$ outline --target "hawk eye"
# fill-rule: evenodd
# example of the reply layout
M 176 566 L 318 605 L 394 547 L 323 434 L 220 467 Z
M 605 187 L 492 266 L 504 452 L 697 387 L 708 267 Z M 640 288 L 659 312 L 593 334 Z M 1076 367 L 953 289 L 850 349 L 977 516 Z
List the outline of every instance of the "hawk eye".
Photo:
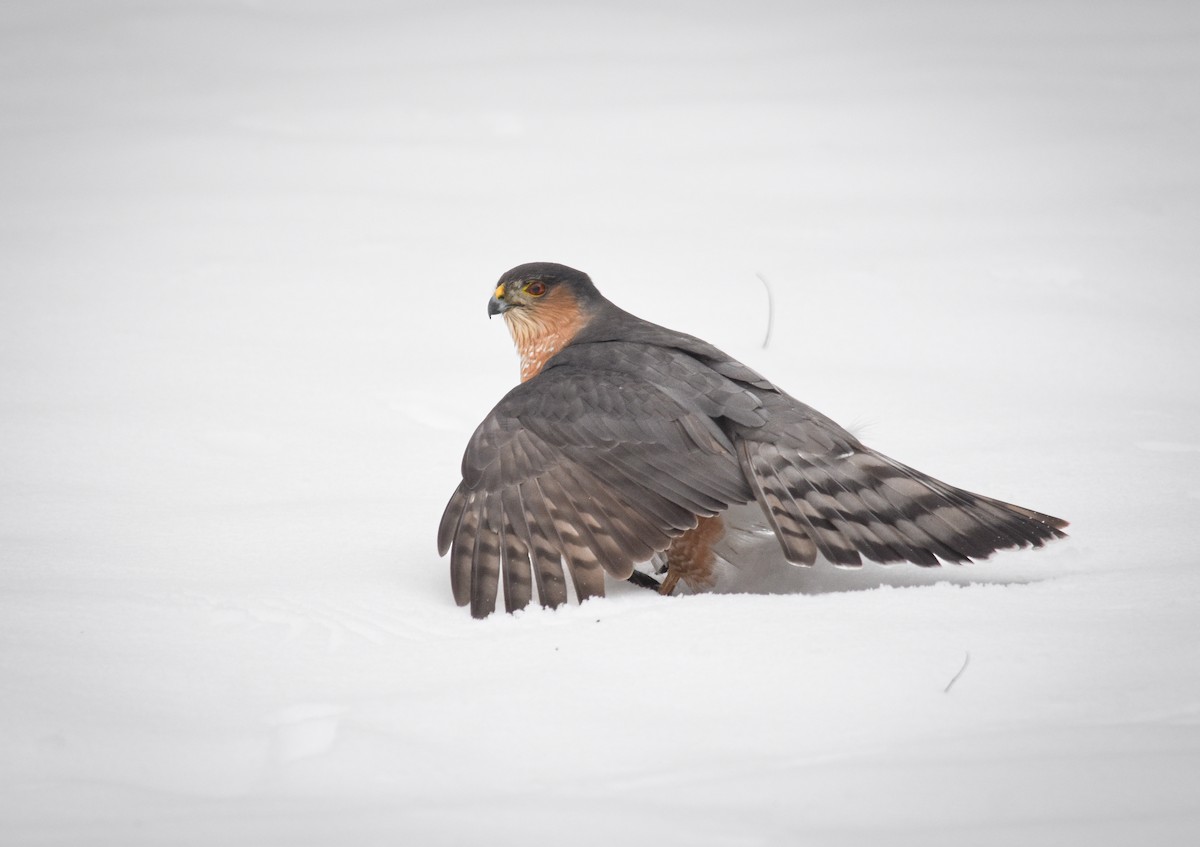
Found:
M 528 294 L 534 297 L 540 297 L 544 295 L 546 291 L 546 286 L 544 282 L 536 280 L 525 285 L 523 290 Z

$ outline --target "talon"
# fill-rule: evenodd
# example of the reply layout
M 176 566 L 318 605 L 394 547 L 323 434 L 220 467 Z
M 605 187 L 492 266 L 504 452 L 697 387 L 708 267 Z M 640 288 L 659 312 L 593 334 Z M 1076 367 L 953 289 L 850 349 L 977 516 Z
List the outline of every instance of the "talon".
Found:
M 651 576 L 635 569 L 627 579 L 628 582 L 637 586 L 661 592 L 661 586 L 658 580 Z

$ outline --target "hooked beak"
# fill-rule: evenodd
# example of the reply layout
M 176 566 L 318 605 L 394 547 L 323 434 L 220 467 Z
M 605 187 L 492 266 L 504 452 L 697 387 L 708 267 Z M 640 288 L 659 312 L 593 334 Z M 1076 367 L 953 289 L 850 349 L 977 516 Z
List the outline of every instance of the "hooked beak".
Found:
M 503 313 L 513 306 L 503 299 L 505 294 L 505 284 L 500 284 L 496 289 L 488 303 L 488 314 L 489 318 Z

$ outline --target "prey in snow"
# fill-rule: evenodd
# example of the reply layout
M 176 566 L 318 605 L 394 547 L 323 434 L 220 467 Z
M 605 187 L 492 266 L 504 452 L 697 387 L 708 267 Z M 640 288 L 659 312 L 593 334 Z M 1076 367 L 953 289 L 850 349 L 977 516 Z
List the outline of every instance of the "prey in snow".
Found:
M 568 576 L 579 600 L 605 594 L 605 576 L 654 583 L 634 565 L 655 560 L 667 572 L 659 590 L 669 594 L 681 579 L 695 591 L 710 586 L 718 562 L 737 567 L 740 557 L 768 558 L 772 566 L 813 565 L 819 555 L 837 566 L 858 567 L 864 558 L 880 563 L 909 562 L 923 566 L 985 558 L 1000 549 L 1040 546 L 1064 535 L 1062 519 L 956 488 L 872 450 L 831 419 L 794 398 L 706 341 L 644 321 L 607 301 L 585 273 L 556 263 L 530 263 L 503 274 L 488 303 L 488 315 L 503 315 L 520 357 L 521 383 L 505 395 L 472 435 L 462 460 L 462 480 L 445 509 L 438 531 L 439 553 L 449 553 L 453 596 L 477 618 L 493 613 L 501 586 L 507 612 L 523 608 L 536 596 L 544 607 L 566 603 Z

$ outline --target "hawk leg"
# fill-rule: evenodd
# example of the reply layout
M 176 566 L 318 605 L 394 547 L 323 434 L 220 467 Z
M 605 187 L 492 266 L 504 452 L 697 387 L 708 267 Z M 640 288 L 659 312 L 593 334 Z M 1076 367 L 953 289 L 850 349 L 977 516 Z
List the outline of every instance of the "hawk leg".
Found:
M 681 578 L 693 592 L 711 587 L 714 581 L 715 555 L 712 548 L 724 536 L 725 528 L 720 515 L 712 517 L 701 517 L 696 526 L 674 539 L 667 551 L 667 574 L 659 588 L 659 594 L 670 595 Z

